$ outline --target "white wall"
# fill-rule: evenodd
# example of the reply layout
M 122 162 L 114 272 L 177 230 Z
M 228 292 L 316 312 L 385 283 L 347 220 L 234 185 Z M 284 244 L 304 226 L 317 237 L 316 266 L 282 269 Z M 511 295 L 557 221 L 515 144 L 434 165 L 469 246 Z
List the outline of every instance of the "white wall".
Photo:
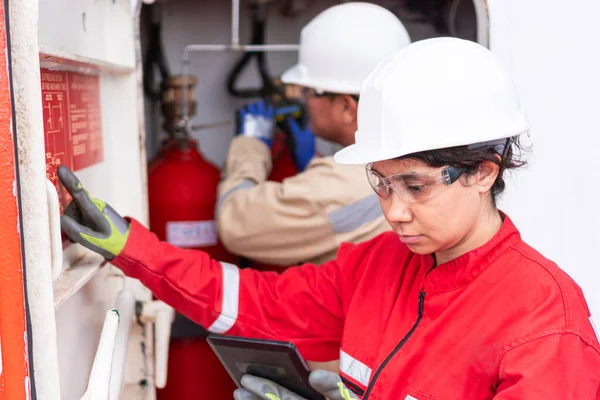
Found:
M 145 181 L 145 156 L 143 144 L 143 127 L 139 118 L 141 114 L 136 69 L 134 26 L 131 0 L 98 1 L 94 0 L 39 0 L 39 15 L 38 38 L 41 52 L 100 66 L 100 94 L 103 142 L 103 162 L 75 172 L 92 195 L 105 200 L 121 213 L 135 217 L 143 223 L 147 223 L 147 205 Z M 123 286 L 124 280 L 120 278 L 108 278 L 111 270 L 106 266 L 57 310 L 55 316 L 56 324 L 61 400 L 79 399 L 86 389 L 106 311 L 115 306 L 116 295 Z M 139 393 L 138 384 L 151 360 L 144 360 L 142 330 L 134 324 L 131 333 L 123 393 Z M 138 283 L 128 281 L 134 289 L 138 300 L 150 300 L 151 294 Z M 144 398 L 142 394 L 123 394 L 123 398 L 133 399 Z M 30 304 L 35 304 L 36 292 L 29 290 Z M 51 398 L 38 387 L 38 398 Z M 34 345 L 33 359 L 38 361 Z M 39 329 L 38 334 L 45 335 Z
M 600 2 L 593 0 L 574 0 L 570 2 L 539 0 L 490 0 L 489 4 L 491 16 L 491 49 L 500 55 L 510 70 L 520 93 L 522 105 L 532 124 L 533 157 L 528 168 L 515 174 L 501 205 L 517 223 L 525 240 L 569 273 L 583 289 L 592 312 L 596 319 L 600 319 L 600 268 L 595 252 L 600 246 L 600 215 L 598 211 L 600 191 L 597 176 L 598 164 L 597 159 L 600 146 L 600 120 L 598 116 L 598 94 L 600 90 L 600 28 L 596 18 L 600 13 Z

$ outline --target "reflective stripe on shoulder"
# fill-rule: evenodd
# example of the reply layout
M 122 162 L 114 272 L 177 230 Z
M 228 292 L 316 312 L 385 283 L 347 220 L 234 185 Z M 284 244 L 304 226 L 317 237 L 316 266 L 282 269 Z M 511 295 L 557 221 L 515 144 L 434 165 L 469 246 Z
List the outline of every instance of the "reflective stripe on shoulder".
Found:
M 218 198 L 215 210 L 215 216 L 218 216 L 220 210 L 223 203 L 229 195 L 237 191 L 251 188 L 257 185 L 254 181 L 246 179 L 233 187 L 226 192 Z
M 596 326 L 592 316 L 591 317 L 590 315 L 589 320 L 596 335 L 597 340 L 600 342 L 600 335 L 598 330 Z
M 372 371 L 373 370 L 363 363 L 357 360 L 342 350 L 340 350 L 340 371 L 363 385 L 368 386 Z
M 239 300 L 239 280 L 240 282 L 239 270 L 236 266 L 225 262 L 221 262 L 222 268 L 222 292 L 222 299 L 221 312 L 218 317 L 208 329 L 208 331 L 215 333 L 225 333 L 232 328 L 236 321 L 238 316 Z
M 371 221 L 383 215 L 377 195 L 371 195 L 327 214 L 334 231 L 339 234 L 350 232 Z

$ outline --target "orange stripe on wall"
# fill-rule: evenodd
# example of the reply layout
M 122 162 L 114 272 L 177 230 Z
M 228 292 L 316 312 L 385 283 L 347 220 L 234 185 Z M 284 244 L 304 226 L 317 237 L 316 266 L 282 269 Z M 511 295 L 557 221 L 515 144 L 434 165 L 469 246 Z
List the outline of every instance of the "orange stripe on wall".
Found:
M 19 215 L 16 180 L 15 150 L 13 133 L 10 84 L 8 72 L 6 14 L 5 2 L 0 2 L 0 202 L 2 211 L 0 213 L 0 290 L 0 342 L 2 358 L 2 381 L 0 388 L 0 400 L 26 400 L 29 395 L 29 375 L 24 290 L 24 274 L 22 260 L 21 238 L 19 228 Z

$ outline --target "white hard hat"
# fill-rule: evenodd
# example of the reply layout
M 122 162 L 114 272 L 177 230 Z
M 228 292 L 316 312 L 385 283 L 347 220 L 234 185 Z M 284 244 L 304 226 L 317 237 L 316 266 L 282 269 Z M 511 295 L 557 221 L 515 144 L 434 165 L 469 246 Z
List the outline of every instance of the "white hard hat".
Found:
M 358 108 L 358 129 L 355 135 L 356 143 L 336 153 L 335 160 L 343 164 L 361 164 L 400 157 L 417 152 L 485 142 L 516 136 L 529 131 L 529 123 L 521 110 L 515 86 L 495 55 L 486 48 L 473 42 L 455 38 L 436 38 L 416 42 L 386 59 L 369 75 L 362 86 Z
M 314 88 L 318 91 L 348 94 L 359 94 L 363 81 L 378 64 L 389 55 L 408 45 L 410 41 L 408 33 L 398 18 L 389 10 L 374 4 L 358 2 L 352 2 L 333 6 L 320 13 L 302 29 L 300 37 L 298 64 L 286 71 L 281 77 L 282 82 Z

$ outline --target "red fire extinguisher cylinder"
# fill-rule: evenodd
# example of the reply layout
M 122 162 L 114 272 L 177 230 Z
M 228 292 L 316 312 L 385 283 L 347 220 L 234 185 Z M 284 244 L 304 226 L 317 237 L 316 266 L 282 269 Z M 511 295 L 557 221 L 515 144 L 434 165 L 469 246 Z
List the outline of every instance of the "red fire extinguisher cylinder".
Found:
M 220 172 L 218 168 L 204 159 L 198 150 L 196 141 L 188 138 L 165 140 L 157 157 L 148 164 L 148 187 L 150 228 L 159 238 L 179 247 L 203 250 L 216 260 L 237 263 L 238 258 L 227 252 L 218 239 L 214 213 L 217 200 L 217 187 L 220 177 Z M 236 386 L 206 341 L 206 332 L 202 328 L 190 323 L 193 327 L 190 332 L 171 339 L 169 351 L 167 387 L 156 391 L 158 400 L 176 399 L 181 400 L 195 400 L 199 398 L 223 399 L 230 398 Z M 185 322 L 184 318 L 178 315 L 174 327 L 180 322 Z

